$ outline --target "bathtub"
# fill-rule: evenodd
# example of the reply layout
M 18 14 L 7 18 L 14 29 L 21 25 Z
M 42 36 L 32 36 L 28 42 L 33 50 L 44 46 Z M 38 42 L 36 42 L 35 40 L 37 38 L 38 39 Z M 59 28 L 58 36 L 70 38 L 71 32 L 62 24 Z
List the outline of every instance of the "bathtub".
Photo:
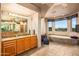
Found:
M 68 36 L 64 36 L 54 35 L 48 35 L 49 40 L 53 42 L 61 43 L 66 44 L 71 44 L 75 45 L 79 44 L 79 39 L 72 39 L 72 38 Z

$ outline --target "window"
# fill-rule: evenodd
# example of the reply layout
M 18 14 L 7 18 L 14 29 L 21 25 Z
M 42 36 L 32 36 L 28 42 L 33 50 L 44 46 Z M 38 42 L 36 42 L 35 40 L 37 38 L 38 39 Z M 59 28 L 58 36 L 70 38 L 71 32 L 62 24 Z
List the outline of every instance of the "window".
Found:
M 75 32 L 77 21 L 76 23 L 77 18 L 75 17 L 73 17 L 72 20 L 72 31 Z
M 48 31 L 52 31 L 53 21 L 52 20 L 48 20 Z
M 57 20 L 59 21 L 55 21 L 55 31 L 67 31 L 67 20 Z

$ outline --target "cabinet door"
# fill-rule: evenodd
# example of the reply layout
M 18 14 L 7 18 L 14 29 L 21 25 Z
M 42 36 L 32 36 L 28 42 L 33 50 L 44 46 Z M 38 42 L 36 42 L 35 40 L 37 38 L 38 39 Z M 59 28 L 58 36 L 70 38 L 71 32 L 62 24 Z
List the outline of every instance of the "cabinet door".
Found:
M 16 55 L 15 48 L 15 46 L 5 46 L 7 47 L 3 47 L 3 51 L 2 55 L 5 56 L 12 56 Z
M 16 41 L 14 40 L 12 41 L 10 41 L 2 42 L 2 55 L 5 56 L 12 56 L 16 55 Z
M 24 47 L 25 49 L 24 44 L 25 46 L 24 39 L 18 39 L 16 45 L 17 45 L 16 50 L 18 55 L 19 54 L 23 52 L 24 52 Z
M 31 47 L 30 42 L 31 44 L 30 39 L 32 38 L 28 37 L 26 38 L 25 39 L 25 50 L 26 50 L 30 49 L 30 45 Z
M 31 39 L 31 48 L 33 48 L 37 46 L 37 37 L 36 36 L 32 36 Z

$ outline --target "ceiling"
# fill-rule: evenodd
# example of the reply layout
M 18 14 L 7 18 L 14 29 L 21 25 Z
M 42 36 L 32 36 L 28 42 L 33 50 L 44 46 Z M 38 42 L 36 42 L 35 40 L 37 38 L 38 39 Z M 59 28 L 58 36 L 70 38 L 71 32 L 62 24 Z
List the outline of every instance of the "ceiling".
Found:
M 50 18 L 54 18 L 68 16 L 66 15 L 72 14 L 79 11 L 79 3 L 35 3 L 32 5 L 34 5 L 39 8 L 41 9 L 41 16 L 43 17 Z
M 75 13 L 79 11 L 79 3 L 24 3 L 16 4 L 8 3 L 10 4 L 6 3 L 2 3 L 1 5 L 1 9 L 5 11 L 7 10 L 8 11 L 12 11 L 10 12 L 21 14 L 27 16 L 34 14 L 36 11 L 34 10 L 36 10 L 40 11 L 41 15 L 41 17 L 50 18 L 55 18 L 67 16 L 71 14 Z M 23 6 L 24 6 L 24 7 L 23 8 Z M 26 11 L 27 11 L 27 12 L 26 13 Z
M 25 16 L 29 16 L 35 13 L 35 11 L 31 10 L 28 8 L 27 8 L 15 3 L 2 3 L 1 6 L 1 11 L 5 11 L 17 14 Z
M 41 9 L 42 7 L 46 6 L 47 8 L 52 6 L 54 4 L 52 3 L 32 3 L 32 4 Z
M 53 4 L 54 3 L 32 3 L 32 4 L 40 9 L 41 13 L 41 17 L 45 17 L 46 14 L 48 10 Z

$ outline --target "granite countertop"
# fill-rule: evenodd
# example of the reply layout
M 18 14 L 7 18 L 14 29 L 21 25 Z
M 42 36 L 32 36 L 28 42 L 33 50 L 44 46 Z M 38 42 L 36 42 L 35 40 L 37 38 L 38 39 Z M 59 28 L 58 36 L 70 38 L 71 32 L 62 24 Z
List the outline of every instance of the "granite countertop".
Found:
M 27 37 L 33 36 L 37 36 L 35 35 L 27 35 L 25 36 L 19 36 L 7 38 L 2 38 L 2 41 L 4 41 L 16 39 Z

